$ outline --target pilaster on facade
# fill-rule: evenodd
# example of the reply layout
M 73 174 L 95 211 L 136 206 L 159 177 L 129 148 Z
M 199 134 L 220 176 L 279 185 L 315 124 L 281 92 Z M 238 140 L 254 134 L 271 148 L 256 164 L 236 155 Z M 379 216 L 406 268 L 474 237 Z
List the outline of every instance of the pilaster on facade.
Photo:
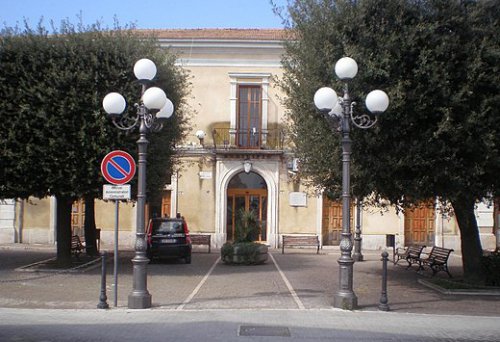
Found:
M 0 201 L 0 242 L 9 243 L 13 243 L 18 242 L 18 231 L 16 228 L 16 218 L 18 215 L 18 211 L 16 207 L 16 200 L 12 199 L 5 199 Z

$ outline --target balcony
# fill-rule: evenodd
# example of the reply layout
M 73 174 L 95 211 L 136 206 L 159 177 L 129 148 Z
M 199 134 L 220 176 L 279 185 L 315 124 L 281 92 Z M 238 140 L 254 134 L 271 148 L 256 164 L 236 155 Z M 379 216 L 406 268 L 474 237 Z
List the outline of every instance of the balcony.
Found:
M 212 135 L 215 149 L 223 149 L 227 150 L 231 149 L 254 150 L 282 150 L 283 148 L 285 135 L 283 129 L 273 129 L 259 130 L 255 128 L 243 129 L 245 130 L 229 128 L 214 128 L 212 131 Z

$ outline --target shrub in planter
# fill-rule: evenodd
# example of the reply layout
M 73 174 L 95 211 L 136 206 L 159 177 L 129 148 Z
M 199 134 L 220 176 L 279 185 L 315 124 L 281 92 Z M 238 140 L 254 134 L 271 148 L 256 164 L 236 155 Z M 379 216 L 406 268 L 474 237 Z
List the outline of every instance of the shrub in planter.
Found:
M 235 238 L 234 242 L 237 243 L 252 242 L 256 240 L 258 236 L 258 229 L 259 229 L 257 217 L 254 211 L 245 211 L 244 209 L 240 209 L 237 215 L 235 234 Z
M 238 213 L 238 218 L 235 231 L 235 238 L 234 242 L 226 242 L 221 249 L 221 258 L 224 263 L 231 264 L 242 264 L 247 265 L 264 263 L 267 259 L 268 249 L 266 245 L 254 242 L 258 235 L 258 223 L 257 218 L 254 212 L 241 209 Z
M 267 255 L 268 249 L 266 245 L 254 242 L 247 242 L 233 243 L 227 242 L 222 246 L 221 251 L 221 258 L 224 263 L 231 264 L 241 264 L 246 265 L 261 264 L 267 261 L 268 256 Z

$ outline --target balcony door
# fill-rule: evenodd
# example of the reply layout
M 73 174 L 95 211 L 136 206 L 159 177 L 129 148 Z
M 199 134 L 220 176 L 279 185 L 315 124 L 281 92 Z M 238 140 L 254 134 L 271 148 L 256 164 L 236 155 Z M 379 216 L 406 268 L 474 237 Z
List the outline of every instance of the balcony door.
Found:
M 236 226 L 238 219 L 238 214 L 241 209 L 254 212 L 257 218 L 259 227 L 257 240 L 262 242 L 267 241 L 267 187 L 263 178 L 256 173 L 252 172 L 247 173 L 241 172 L 233 177 L 229 184 L 227 192 L 227 212 L 226 216 L 227 240 L 231 241 L 235 239 Z
M 236 140 L 239 148 L 260 148 L 261 144 L 261 128 L 262 96 L 262 91 L 261 86 L 251 85 L 238 85 L 238 101 L 237 124 Z

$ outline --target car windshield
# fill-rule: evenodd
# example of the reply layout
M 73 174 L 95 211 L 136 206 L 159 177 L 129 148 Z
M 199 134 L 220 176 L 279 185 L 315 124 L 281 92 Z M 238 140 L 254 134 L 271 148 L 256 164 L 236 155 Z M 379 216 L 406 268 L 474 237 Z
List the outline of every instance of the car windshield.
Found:
M 183 233 L 182 221 L 172 220 L 168 220 L 170 221 L 153 221 L 153 226 L 152 233 L 153 235 L 158 234 L 179 233 Z

